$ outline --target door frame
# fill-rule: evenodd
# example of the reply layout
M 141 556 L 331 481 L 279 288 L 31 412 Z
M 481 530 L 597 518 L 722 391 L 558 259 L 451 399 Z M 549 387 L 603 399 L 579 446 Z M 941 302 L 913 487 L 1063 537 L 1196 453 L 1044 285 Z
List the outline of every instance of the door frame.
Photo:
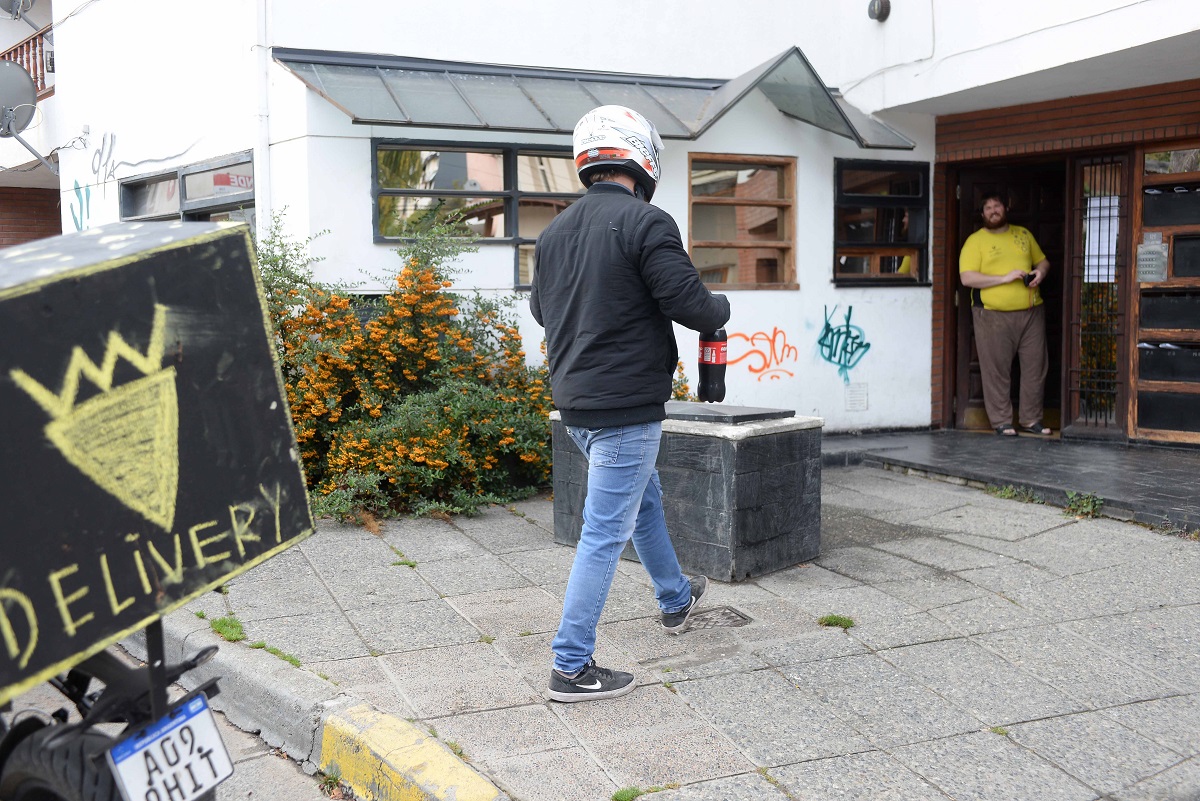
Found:
M 1000 173 L 1011 172 L 1016 177 L 1042 169 L 1061 172 L 1063 199 L 1062 240 L 1049 250 L 1061 250 L 1062 256 L 1051 260 L 1051 273 L 1063 288 L 1061 300 L 1050 313 L 1058 314 L 1061 322 L 1057 354 L 1051 353 L 1051 362 L 1058 365 L 1057 373 L 1048 376 L 1047 381 L 1057 381 L 1057 393 L 1047 393 L 1052 397 L 1057 394 L 1061 418 L 1066 399 L 1069 340 L 1065 315 L 1067 310 L 1065 266 L 1069 258 L 1070 243 L 1066 234 L 1070 221 L 1071 159 L 1064 154 L 1049 158 L 1027 159 L 1004 158 L 947 164 L 942 190 L 945 194 L 943 241 L 945 267 L 935 281 L 940 291 L 942 302 L 934 305 L 942 310 L 942 428 L 963 428 L 969 399 L 960 396 L 960 387 L 968 378 L 962 374 L 970 369 L 970 342 L 959 343 L 970 329 L 970 292 L 961 285 L 958 276 L 958 258 L 964 239 L 959 236 L 960 225 L 964 223 L 962 207 L 962 181 L 964 174 L 993 171 Z

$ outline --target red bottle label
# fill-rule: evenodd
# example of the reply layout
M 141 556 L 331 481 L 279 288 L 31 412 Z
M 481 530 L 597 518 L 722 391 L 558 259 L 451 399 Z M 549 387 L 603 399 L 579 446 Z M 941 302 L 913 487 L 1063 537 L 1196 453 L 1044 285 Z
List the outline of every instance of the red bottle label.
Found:
M 699 341 L 699 363 L 703 364 L 720 365 L 725 365 L 727 362 L 727 342 L 713 342 Z

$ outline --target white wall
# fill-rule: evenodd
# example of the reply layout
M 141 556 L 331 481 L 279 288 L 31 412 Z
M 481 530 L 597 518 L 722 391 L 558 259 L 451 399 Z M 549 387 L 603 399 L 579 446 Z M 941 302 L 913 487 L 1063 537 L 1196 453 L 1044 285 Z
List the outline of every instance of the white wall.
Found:
M 236 0 L 219 4 L 171 3 L 169 13 L 160 0 L 107 0 L 84 6 L 73 16 L 60 20 L 54 30 L 58 71 L 55 128 L 60 139 L 82 137 L 82 147 L 60 151 L 63 231 L 93 227 L 119 219 L 117 180 L 155 172 L 253 148 L 256 139 L 255 4 L 249 0 Z

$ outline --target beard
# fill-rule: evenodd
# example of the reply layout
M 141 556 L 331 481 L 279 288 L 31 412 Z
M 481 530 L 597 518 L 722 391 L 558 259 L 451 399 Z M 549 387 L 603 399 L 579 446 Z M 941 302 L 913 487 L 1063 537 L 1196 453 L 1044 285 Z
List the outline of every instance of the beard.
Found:
M 998 219 L 984 218 L 984 227 L 991 230 L 1002 228 L 1009 223 L 1008 222 L 1006 213 L 1003 213 Z

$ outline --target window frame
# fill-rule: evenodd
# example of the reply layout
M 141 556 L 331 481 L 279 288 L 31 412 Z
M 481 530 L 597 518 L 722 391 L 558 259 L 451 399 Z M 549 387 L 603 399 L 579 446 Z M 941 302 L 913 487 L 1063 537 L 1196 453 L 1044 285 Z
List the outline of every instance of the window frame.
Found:
M 832 282 L 838 287 L 931 287 L 929 264 L 929 219 L 931 204 L 931 166 L 929 162 L 917 161 L 834 158 L 833 244 Z M 869 243 L 839 239 L 839 210 L 844 209 L 923 209 L 924 220 L 915 227 L 909 226 L 910 241 Z M 856 194 L 843 191 L 843 177 L 846 171 L 902 171 L 915 173 L 920 178 L 920 192 L 915 195 L 888 195 Z M 838 272 L 839 256 L 870 258 L 874 271 L 860 276 Z M 915 270 L 908 274 L 879 272 L 879 265 L 884 258 L 902 258 L 906 256 L 914 257 Z
M 780 268 L 784 281 L 764 283 L 731 282 L 704 284 L 710 289 L 723 291 L 746 290 L 793 290 L 799 288 L 795 265 L 796 235 L 795 215 L 796 203 L 796 157 L 701 152 L 689 152 L 688 157 L 687 184 L 688 233 L 688 254 L 695 262 L 695 248 L 770 249 L 782 251 L 782 261 Z M 756 166 L 781 169 L 784 187 L 781 197 L 774 199 L 726 198 L 694 196 L 692 180 L 694 165 L 696 161 L 718 163 L 735 169 Z M 779 209 L 778 221 L 784 230 L 784 238 L 775 240 L 700 240 L 695 237 L 694 211 L 696 206 L 771 207 Z
M 380 197 L 444 197 L 497 198 L 503 200 L 504 236 L 477 239 L 474 244 L 484 247 L 505 246 L 513 250 L 513 285 L 515 290 L 530 289 L 530 283 L 520 281 L 520 264 L 522 249 L 531 249 L 537 239 L 519 236 L 519 209 L 523 200 L 577 200 L 583 197 L 582 184 L 577 192 L 535 192 L 519 189 L 519 157 L 527 156 L 573 157 L 572 147 L 563 145 L 532 145 L 527 143 L 455 141 L 397 138 L 371 138 L 372 211 L 372 241 L 376 244 L 398 245 L 412 240 L 403 237 L 385 236 L 380 233 Z M 504 190 L 390 189 L 380 186 L 378 154 L 382 150 L 406 150 L 452 152 L 496 153 L 501 154 Z
M 213 213 L 254 208 L 256 187 L 249 190 L 191 200 L 186 196 L 186 176 L 241 164 L 250 164 L 253 172 L 253 151 L 247 150 L 169 170 L 143 174 L 122 179 L 118 183 L 118 207 L 120 220 L 132 222 L 162 220 L 187 220 L 206 219 Z M 172 179 L 176 182 L 179 207 L 177 211 L 167 214 L 129 215 L 125 214 L 127 193 L 138 187 L 164 180 Z

